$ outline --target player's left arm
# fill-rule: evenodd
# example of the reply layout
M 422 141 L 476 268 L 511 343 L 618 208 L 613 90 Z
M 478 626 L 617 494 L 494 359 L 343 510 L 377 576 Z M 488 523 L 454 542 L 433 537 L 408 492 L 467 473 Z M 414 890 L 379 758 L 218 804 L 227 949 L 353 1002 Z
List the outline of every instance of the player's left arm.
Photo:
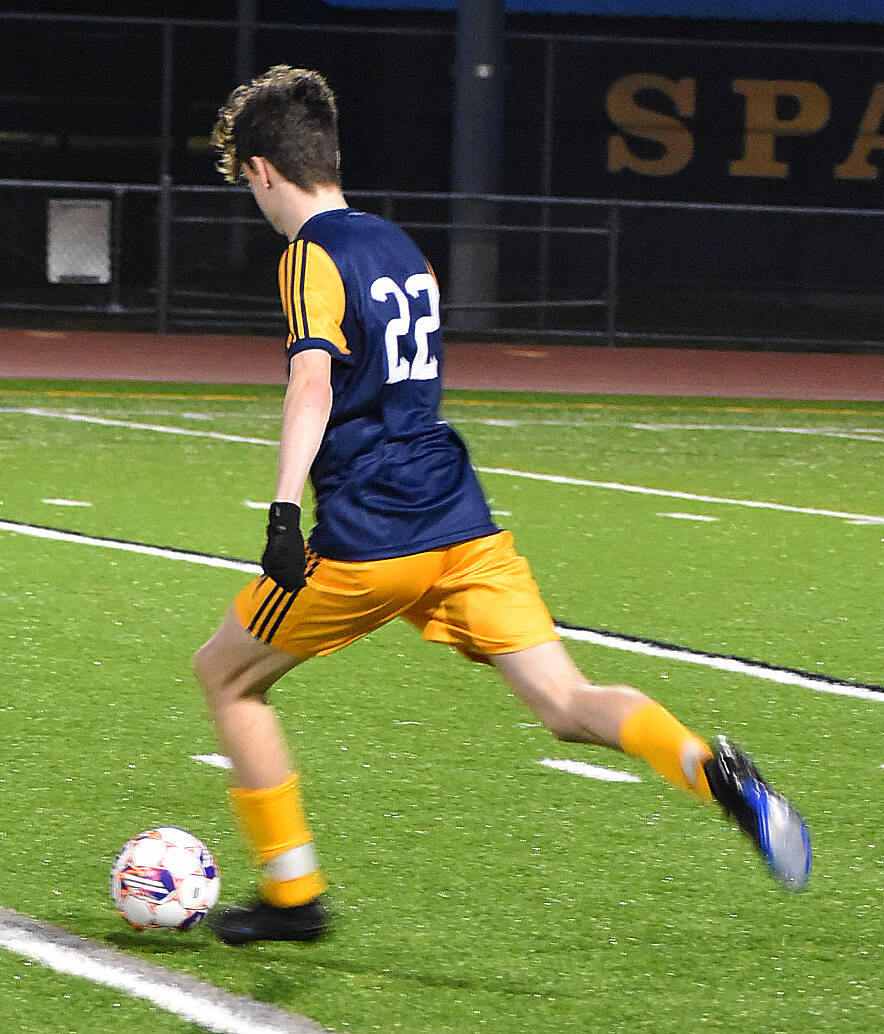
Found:
M 298 590 L 304 586 L 306 560 L 303 536 L 300 529 L 301 501 L 309 472 L 324 436 L 332 405 L 331 370 L 331 355 L 321 349 L 310 349 L 292 356 L 288 385 L 283 408 L 276 495 L 269 512 L 266 544 L 262 559 L 263 571 L 286 590 Z
M 321 443 L 329 417 L 332 403 L 331 374 L 332 361 L 352 362 L 343 327 L 346 303 L 344 283 L 336 264 L 325 250 L 313 242 L 298 239 L 289 246 L 280 262 L 280 288 L 282 305 L 290 326 L 286 352 L 289 358 L 289 380 L 284 407 L 276 500 L 299 505 L 309 471 Z
M 324 436 L 332 405 L 331 370 L 331 355 L 320 349 L 311 349 L 295 354 L 291 360 L 288 386 L 283 407 L 276 500 L 300 505 L 309 472 Z
M 297 589 L 304 585 L 305 550 L 300 527 L 300 504 L 308 475 L 323 439 L 332 407 L 331 361 L 350 363 L 352 358 L 342 327 L 345 310 L 345 289 L 339 270 L 326 251 L 314 243 L 299 239 L 289 246 L 280 261 L 279 280 L 282 306 L 290 327 L 286 350 L 289 360 L 289 380 L 283 410 L 276 497 L 270 509 L 267 531 L 267 544 L 261 561 L 264 572 L 288 590 Z

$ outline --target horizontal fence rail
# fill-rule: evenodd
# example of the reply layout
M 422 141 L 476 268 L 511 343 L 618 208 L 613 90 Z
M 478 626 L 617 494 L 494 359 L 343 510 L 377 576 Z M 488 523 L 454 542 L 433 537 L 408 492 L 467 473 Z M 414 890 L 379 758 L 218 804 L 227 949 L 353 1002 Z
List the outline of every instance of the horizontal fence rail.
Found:
M 199 326 L 274 333 L 281 328 L 280 307 L 271 287 L 276 281 L 275 264 L 284 244 L 261 216 L 242 213 L 252 202 L 247 188 L 173 184 L 168 178 L 159 184 L 0 179 L 0 202 L 19 232 L 0 276 L 6 287 L 0 298 L 0 309 L 10 312 L 150 318 L 156 331 Z M 765 344 L 775 347 L 841 346 L 884 350 L 881 307 L 873 334 L 738 333 L 713 325 L 700 330 L 671 325 L 664 312 L 640 325 L 622 307 L 642 295 L 623 252 L 641 253 L 650 215 L 699 218 L 698 249 L 713 247 L 720 263 L 728 242 L 702 230 L 732 218 L 761 217 L 767 234 L 776 236 L 776 219 L 787 218 L 806 226 L 817 220 L 832 220 L 847 244 L 857 221 L 873 222 L 879 240 L 884 210 L 636 200 L 353 190 L 346 195 L 352 204 L 396 220 L 416 238 L 445 284 L 452 241 L 462 234 L 493 243 L 498 269 L 496 296 L 466 301 L 454 299 L 443 305 L 444 326 L 459 333 L 494 337 L 629 343 L 705 342 L 709 344 Z M 44 257 L 48 244 L 48 206 L 51 201 L 73 203 L 86 198 L 105 198 L 110 206 L 110 231 L 102 245 L 109 251 L 110 277 L 105 284 L 47 282 Z M 480 202 L 488 221 L 472 223 L 445 217 L 461 201 Z M 681 287 L 701 299 L 705 286 L 689 283 Z M 661 277 L 673 294 L 672 277 L 661 269 Z M 868 300 L 874 324 L 875 299 Z M 764 284 L 754 289 L 762 297 Z

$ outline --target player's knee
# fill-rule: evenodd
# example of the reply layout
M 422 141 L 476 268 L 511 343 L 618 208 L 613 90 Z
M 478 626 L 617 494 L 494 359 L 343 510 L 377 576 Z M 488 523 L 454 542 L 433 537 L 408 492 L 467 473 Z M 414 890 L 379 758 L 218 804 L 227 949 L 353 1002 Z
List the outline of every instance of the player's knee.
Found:
M 192 658 L 192 669 L 195 677 L 205 696 L 210 700 L 215 700 L 230 695 L 233 690 L 236 680 L 234 674 L 221 664 L 213 649 L 211 641 L 196 651 Z
M 197 682 L 200 686 L 205 694 L 209 694 L 213 681 L 212 677 L 213 667 L 210 662 L 208 643 L 196 651 L 191 658 L 191 664 L 192 670 Z
M 230 658 L 212 648 L 214 643 L 210 640 L 192 656 L 192 668 L 197 682 L 200 686 L 210 708 L 215 709 L 248 697 L 265 697 L 268 690 L 274 679 L 263 676 L 256 666 L 245 663 L 231 663 Z

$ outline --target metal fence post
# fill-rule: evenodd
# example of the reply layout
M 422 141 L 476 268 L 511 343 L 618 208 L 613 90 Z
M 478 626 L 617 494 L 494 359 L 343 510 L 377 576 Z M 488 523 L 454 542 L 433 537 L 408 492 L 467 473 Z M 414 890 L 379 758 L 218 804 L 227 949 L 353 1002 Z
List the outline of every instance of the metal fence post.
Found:
M 257 72 L 256 65 L 257 0 L 238 0 L 234 74 L 236 85 L 248 82 Z M 247 266 L 247 256 L 248 234 L 246 226 L 241 222 L 236 222 L 231 226 L 228 247 L 230 267 L 238 277 Z M 251 197 L 231 196 L 231 208 L 234 218 L 245 219 L 253 210 Z
M 164 174 L 161 179 L 158 210 L 158 236 L 156 311 L 156 333 L 165 334 L 168 327 L 171 275 L 171 229 L 172 207 L 172 179 L 168 174 Z
M 618 301 L 618 256 L 620 225 L 619 213 L 617 203 L 611 203 L 609 210 L 609 241 L 606 298 L 606 342 L 609 347 L 615 346 L 617 342 L 616 326 Z
M 111 212 L 111 296 L 109 307 L 110 313 L 117 313 L 121 312 L 120 297 L 120 274 L 122 262 L 122 210 L 125 190 L 118 186 L 113 189 Z
M 553 39 L 548 39 L 545 45 L 544 99 L 543 122 L 543 147 L 541 163 L 541 192 L 545 199 L 552 195 L 552 152 L 554 135 L 555 45 Z M 540 244 L 538 279 L 538 292 L 540 300 L 545 302 L 549 300 L 550 232 L 550 206 L 545 201 L 541 208 L 541 223 L 543 230 L 540 236 Z M 538 310 L 538 324 L 543 329 L 547 323 L 547 306 L 541 306 Z
M 503 0 L 463 0 L 458 6 L 454 71 L 455 83 L 451 161 L 451 180 L 456 199 L 452 206 L 452 231 L 449 256 L 449 294 L 453 329 L 474 331 L 493 328 L 496 317 L 494 309 L 481 309 L 476 303 L 497 301 L 498 285 L 499 241 L 494 228 L 498 218 L 496 206 L 484 197 L 497 189 L 502 148 L 504 90 L 505 16 Z
M 170 173 L 171 167 L 173 124 L 173 23 L 166 20 L 163 24 L 162 41 L 162 90 L 161 95 L 159 177 Z
M 158 212 L 158 233 L 156 323 L 158 333 L 166 333 L 168 326 L 170 284 L 171 280 L 171 249 L 172 181 L 170 173 L 173 129 L 173 48 L 174 42 L 172 21 L 167 20 L 162 23 L 162 78 L 159 175 L 160 185 Z

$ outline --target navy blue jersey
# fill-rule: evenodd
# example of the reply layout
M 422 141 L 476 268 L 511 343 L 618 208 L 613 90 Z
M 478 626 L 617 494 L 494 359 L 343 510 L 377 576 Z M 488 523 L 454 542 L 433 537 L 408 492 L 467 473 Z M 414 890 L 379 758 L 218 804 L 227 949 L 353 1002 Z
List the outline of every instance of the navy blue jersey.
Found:
M 498 532 L 462 440 L 438 415 L 442 389 L 442 351 L 438 283 L 419 249 L 400 228 L 381 218 L 351 209 L 325 211 L 308 220 L 282 256 L 279 274 L 282 303 L 289 325 L 287 356 L 318 347 L 332 355 L 332 406 L 327 428 L 310 473 L 316 500 L 316 522 L 308 543 L 317 554 L 340 560 L 369 560 L 403 556 Z

